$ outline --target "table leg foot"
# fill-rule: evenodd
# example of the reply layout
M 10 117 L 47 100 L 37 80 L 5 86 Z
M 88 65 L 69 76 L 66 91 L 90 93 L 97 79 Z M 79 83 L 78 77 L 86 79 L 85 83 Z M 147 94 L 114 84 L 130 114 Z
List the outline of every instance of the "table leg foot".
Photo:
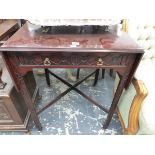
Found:
M 39 126 L 37 127 L 39 131 L 42 131 L 42 126 Z
M 37 100 L 41 100 L 42 99 L 42 95 L 38 95 Z
M 103 129 L 107 129 L 109 125 L 109 123 L 105 122 L 102 127 Z

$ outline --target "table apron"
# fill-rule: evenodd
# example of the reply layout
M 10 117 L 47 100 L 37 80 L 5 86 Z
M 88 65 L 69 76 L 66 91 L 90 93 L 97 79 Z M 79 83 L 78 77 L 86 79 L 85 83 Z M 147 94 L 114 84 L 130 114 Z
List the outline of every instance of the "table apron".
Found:
M 104 53 L 83 53 L 79 52 L 75 53 L 67 53 L 63 52 L 57 53 L 58 52 L 52 53 L 48 53 L 44 52 L 38 53 L 27 53 L 15 52 L 13 53 L 9 52 L 8 54 L 10 59 L 14 65 L 19 67 L 20 68 L 36 68 L 40 67 L 45 68 L 123 68 L 128 67 L 129 64 L 135 59 L 135 55 L 131 53 Z

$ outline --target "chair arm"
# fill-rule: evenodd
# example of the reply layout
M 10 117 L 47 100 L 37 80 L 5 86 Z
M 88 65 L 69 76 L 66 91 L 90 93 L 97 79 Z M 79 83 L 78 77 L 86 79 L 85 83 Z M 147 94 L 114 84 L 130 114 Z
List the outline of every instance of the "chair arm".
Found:
M 148 93 L 147 89 L 143 81 L 135 79 L 134 80 L 133 78 L 132 83 L 129 89 L 123 92 L 123 95 L 122 95 L 118 106 L 117 109 L 118 116 L 122 126 L 124 134 L 136 134 L 139 128 L 139 114 L 141 106 L 141 105 L 143 102 Z M 125 97 L 129 97 L 125 94 L 132 92 L 133 91 L 135 91 L 135 95 L 134 93 L 131 100 L 127 98 L 128 102 L 130 100 L 131 103 L 129 107 L 128 111 L 126 111 L 127 117 L 127 121 L 125 125 L 125 119 L 124 119 L 121 111 L 122 109 L 120 108 L 121 104 L 126 104 L 122 102 L 125 101 Z M 128 92 L 129 91 L 131 92 Z

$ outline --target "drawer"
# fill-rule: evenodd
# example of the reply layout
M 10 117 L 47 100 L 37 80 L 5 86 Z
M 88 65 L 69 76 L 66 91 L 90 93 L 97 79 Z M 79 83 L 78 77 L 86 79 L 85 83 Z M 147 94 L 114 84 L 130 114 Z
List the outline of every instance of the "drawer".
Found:
M 61 67 L 71 67 L 69 66 L 76 67 L 100 67 L 119 66 L 125 66 L 129 63 L 130 59 L 132 56 L 131 54 L 117 53 L 96 53 L 76 52 L 51 52 L 53 53 L 47 52 L 48 53 L 41 52 L 43 53 L 38 52 L 32 53 L 34 54 L 25 53 L 21 52 L 23 53 L 17 53 L 11 54 L 11 60 L 12 60 L 16 63 L 18 63 L 18 66 L 42 66 Z

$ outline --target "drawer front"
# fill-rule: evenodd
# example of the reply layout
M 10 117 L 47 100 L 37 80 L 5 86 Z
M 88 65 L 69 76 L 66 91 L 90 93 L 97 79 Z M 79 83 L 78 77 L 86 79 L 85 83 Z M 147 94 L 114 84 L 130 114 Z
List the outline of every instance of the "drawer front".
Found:
M 133 54 L 115 53 L 72 53 L 68 52 L 62 53 L 64 52 L 46 53 L 40 53 L 36 52 L 32 54 L 26 53 L 15 53 L 11 54 L 11 60 L 13 60 L 13 62 L 18 64 L 18 66 L 34 66 L 32 67 L 38 66 L 65 67 L 91 67 L 101 67 L 120 66 L 126 66 L 130 62 L 132 55 Z

